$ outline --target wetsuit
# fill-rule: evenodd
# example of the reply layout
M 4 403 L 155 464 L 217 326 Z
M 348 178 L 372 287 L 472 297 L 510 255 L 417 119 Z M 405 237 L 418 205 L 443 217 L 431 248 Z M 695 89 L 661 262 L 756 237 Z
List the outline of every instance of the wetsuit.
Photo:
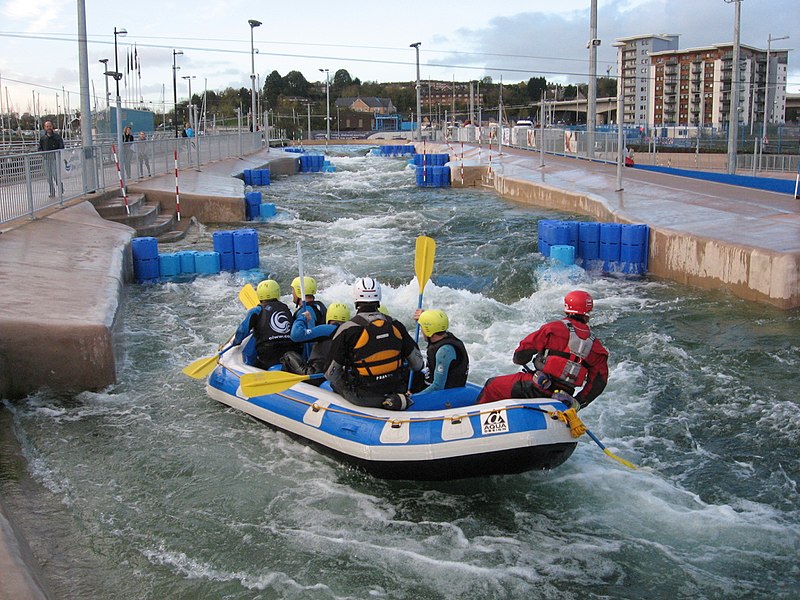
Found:
M 466 386 L 469 369 L 469 360 L 467 352 L 462 341 L 449 332 L 443 332 L 442 337 L 435 342 L 429 342 L 427 349 L 427 364 L 432 370 L 432 379 L 424 389 L 414 394 L 415 396 L 438 390 Z
M 299 351 L 299 345 L 291 341 L 290 330 L 292 323 L 292 315 L 287 305 L 277 299 L 262 302 L 248 312 L 237 330 L 232 345 L 239 345 L 252 330 L 256 357 L 250 361 L 255 366 L 265 369 L 280 363 L 281 356 L 289 351 Z M 243 353 L 247 356 L 251 350 L 250 343 Z

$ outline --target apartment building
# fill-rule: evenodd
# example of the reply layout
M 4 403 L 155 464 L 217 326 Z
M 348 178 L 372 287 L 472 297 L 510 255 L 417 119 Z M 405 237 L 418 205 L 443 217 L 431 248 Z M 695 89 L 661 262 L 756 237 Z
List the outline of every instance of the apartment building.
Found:
M 615 45 L 618 49 L 617 58 L 617 73 L 623 73 L 623 98 L 624 102 L 623 123 L 627 125 L 645 127 L 652 123 L 651 98 L 652 90 L 650 85 L 651 73 L 651 53 L 656 52 L 675 50 L 679 47 L 679 36 L 672 34 L 646 34 L 618 39 Z

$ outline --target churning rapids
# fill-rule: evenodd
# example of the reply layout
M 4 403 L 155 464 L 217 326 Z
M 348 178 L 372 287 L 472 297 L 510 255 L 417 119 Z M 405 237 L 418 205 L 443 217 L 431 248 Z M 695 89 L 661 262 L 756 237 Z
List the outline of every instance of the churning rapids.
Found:
M 261 192 L 279 208 L 276 219 L 258 224 L 262 273 L 236 273 L 126 289 L 120 383 L 102 392 L 65 396 L 42 392 L 17 402 L 3 401 L 0 472 L 0 494 L 41 564 L 55 599 L 262 599 L 759 598 L 800 598 L 800 412 L 800 314 L 748 303 L 721 292 L 704 292 L 667 282 L 561 271 L 535 253 L 536 222 L 544 218 L 576 218 L 502 200 L 488 190 L 419 189 L 404 160 L 367 156 L 367 147 L 332 147 L 331 158 L 338 171 L 279 178 Z M 571 459 L 554 471 L 443 483 L 388 482 L 371 478 L 207 398 L 202 384 L 181 374 L 182 366 L 214 352 L 245 314 L 236 296 L 242 285 L 269 274 L 282 283 L 285 299 L 297 270 L 296 241 L 301 240 L 305 273 L 317 279 L 324 302 L 351 301 L 350 285 L 356 276 L 373 275 L 383 283 L 387 309 L 410 325 L 419 290 L 414 277 L 414 239 L 424 233 L 437 241 L 434 275 L 425 290 L 424 306 L 443 308 L 471 354 L 471 382 L 515 370 L 510 357 L 521 337 L 561 313 L 563 294 L 578 286 L 595 296 L 593 329 L 610 350 L 611 377 L 605 393 L 580 415 L 612 452 L 642 467 L 634 472 L 609 459 L 585 435 Z M 181 248 L 211 249 L 213 225 L 181 243 Z M 17 443 L 26 462 L 14 459 Z

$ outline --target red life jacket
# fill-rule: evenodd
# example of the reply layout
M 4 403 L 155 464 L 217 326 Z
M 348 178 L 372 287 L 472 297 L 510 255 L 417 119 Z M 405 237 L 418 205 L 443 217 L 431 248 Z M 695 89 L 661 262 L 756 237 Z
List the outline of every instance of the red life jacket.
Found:
M 588 373 L 585 360 L 591 352 L 595 338 L 591 332 L 587 339 L 581 339 L 577 334 L 572 323 L 567 319 L 562 320 L 569 332 L 568 344 L 562 349 L 546 349 L 538 355 L 534 364 L 542 371 L 558 382 L 563 382 L 574 389 L 583 385 Z

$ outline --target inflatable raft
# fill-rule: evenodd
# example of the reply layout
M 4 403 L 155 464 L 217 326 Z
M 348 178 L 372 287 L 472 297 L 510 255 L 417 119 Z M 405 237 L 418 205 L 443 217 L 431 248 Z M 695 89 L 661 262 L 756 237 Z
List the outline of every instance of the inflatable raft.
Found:
M 332 391 L 326 381 L 319 387 L 305 381 L 293 382 L 301 377 L 278 371 L 266 372 L 246 364 L 242 358 L 242 344 L 223 353 L 207 380 L 207 393 L 211 398 L 286 432 L 326 453 L 363 469 L 374 476 L 389 479 L 422 480 L 448 480 L 555 468 L 570 457 L 578 441 L 571 437 L 568 427 L 549 413 L 567 408 L 551 399 L 505 400 L 479 405 L 473 404 L 481 387 L 473 385 L 418 396 L 410 409 L 402 412 L 356 406 Z M 242 377 L 252 373 L 260 373 L 255 378 L 284 380 L 285 385 L 267 385 L 272 392 L 252 396 L 252 386 L 245 384 L 251 398 L 242 391 Z

